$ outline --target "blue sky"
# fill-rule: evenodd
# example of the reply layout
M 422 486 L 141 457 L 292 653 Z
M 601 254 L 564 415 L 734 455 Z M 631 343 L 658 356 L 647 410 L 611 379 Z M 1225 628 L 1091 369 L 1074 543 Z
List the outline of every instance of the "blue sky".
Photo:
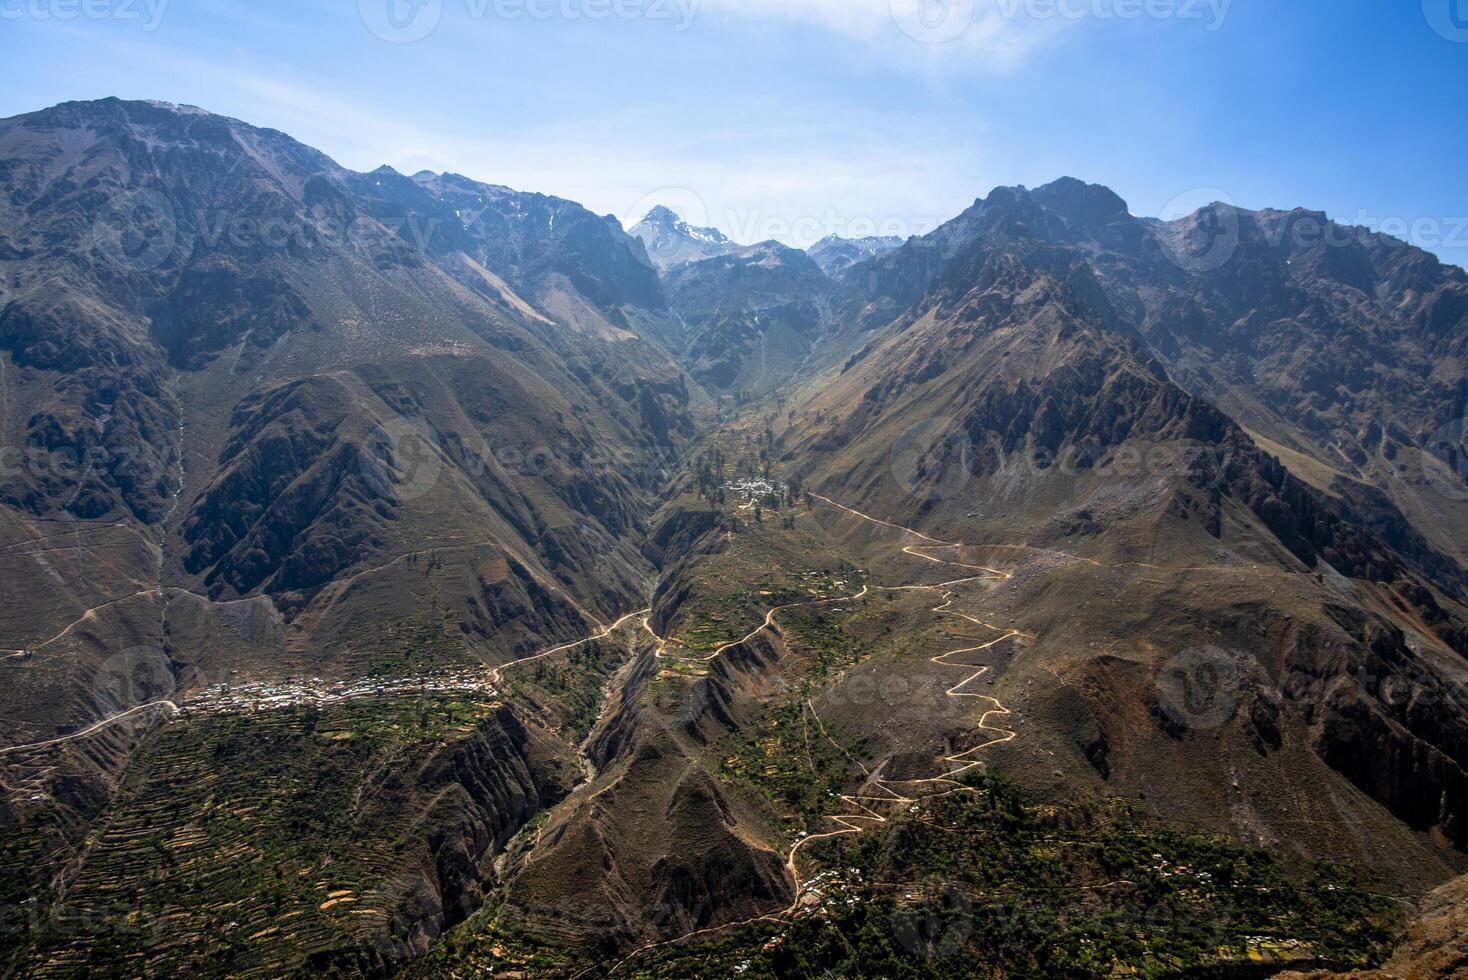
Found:
M 186 102 L 286 131 L 351 167 L 452 170 L 480 179 L 565 196 L 627 219 L 662 201 L 745 242 L 774 236 L 801 246 L 826 233 L 921 233 L 1000 184 L 1039 184 L 1064 174 L 1108 184 L 1139 213 L 1169 216 L 1217 198 L 1250 207 L 1307 205 L 1349 222 L 1394 228 L 1460 265 L 1468 262 L 1468 112 L 1468 0 L 648 0 L 0 0 L 0 117 L 63 101 L 112 95 Z

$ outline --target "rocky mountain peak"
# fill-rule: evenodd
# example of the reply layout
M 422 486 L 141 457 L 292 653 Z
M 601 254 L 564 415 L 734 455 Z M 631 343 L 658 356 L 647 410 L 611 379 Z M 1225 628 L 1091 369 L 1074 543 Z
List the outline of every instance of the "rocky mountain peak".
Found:
M 740 247 L 716 228 L 691 225 L 668 206 L 658 205 L 651 209 L 629 232 L 643 241 L 650 259 L 660 269 L 665 270 L 677 265 L 726 253 Z
M 904 242 L 899 236 L 871 236 L 846 238 L 832 233 L 813 245 L 806 251 L 827 275 L 836 276 L 863 260 L 884 254 L 898 247 Z
M 1032 196 L 1045 207 L 1059 214 L 1068 221 L 1090 231 L 1095 231 L 1114 221 L 1126 218 L 1129 214 L 1127 203 L 1111 189 L 1097 184 L 1089 184 L 1072 177 L 1063 177 L 1032 191 Z

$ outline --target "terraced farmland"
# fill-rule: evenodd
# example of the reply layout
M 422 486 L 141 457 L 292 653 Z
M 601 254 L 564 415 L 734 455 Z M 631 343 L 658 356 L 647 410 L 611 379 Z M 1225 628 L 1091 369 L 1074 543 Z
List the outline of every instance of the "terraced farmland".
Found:
M 183 721 L 160 729 L 143 749 L 111 806 L 101 815 L 50 896 L 50 910 L 26 933 L 20 966 L 32 976 L 75 975 L 106 961 L 120 974 L 169 974 L 190 970 L 247 975 L 279 975 L 301 967 L 373 969 L 422 950 L 441 929 L 465 918 L 478 904 L 494 850 L 530 815 L 564 792 L 576 766 L 519 724 L 511 711 L 487 700 L 432 694 Z

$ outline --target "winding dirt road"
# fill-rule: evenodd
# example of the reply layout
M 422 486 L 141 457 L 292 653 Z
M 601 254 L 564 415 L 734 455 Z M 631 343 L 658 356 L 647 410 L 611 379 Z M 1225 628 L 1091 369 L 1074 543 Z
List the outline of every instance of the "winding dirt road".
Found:
M 491 669 L 489 675 L 492 684 L 499 684 L 502 671 L 507 669 L 543 659 L 575 648 L 585 644 L 607 638 L 622 628 L 628 620 L 649 615 L 652 609 L 648 608 L 628 613 L 596 633 L 580 639 L 559 645 L 518 660 L 512 661 Z
M 86 737 L 138 713 L 160 707 L 167 708 L 170 716 L 180 710 L 178 705 L 169 700 L 158 700 L 139 705 L 95 723 L 87 728 L 70 734 L 32 743 L 0 748 L 0 757 L 27 750 L 42 748 Z
M 770 609 L 759 626 L 696 662 L 707 662 L 777 626 L 777 614 L 790 609 L 854 601 L 874 592 L 927 591 L 939 593 L 941 601 L 930 610 L 935 614 L 954 616 L 999 635 L 984 643 L 950 650 L 930 658 L 932 663 L 969 672 L 944 692 L 945 696 L 977 698 L 993 704 L 979 718 L 977 730 L 993 735 L 972 748 L 938 759 L 946 767 L 940 775 L 921 779 L 887 780 L 853 757 L 829 735 L 811 698 L 802 706 L 824 737 L 868 777 L 858 792 L 840 797 L 849 812 L 826 816 L 837 829 L 804 837 L 792 845 L 785 856 L 785 866 L 794 884 L 795 902 L 785 910 L 736 923 L 725 924 L 641 947 L 610 968 L 612 973 L 648 951 L 761 922 L 782 922 L 799 909 L 808 883 L 803 881 L 796 861 L 801 849 L 812 842 L 863 832 L 888 822 L 889 817 L 876 809 L 913 804 L 945 794 L 970 791 L 954 778 L 983 763 L 975 757 L 986 748 L 1018 738 L 1016 731 L 990 724 L 990 718 L 1011 714 L 998 699 L 966 689 L 990 670 L 989 666 L 954 663 L 950 658 L 985 651 L 1010 638 L 1027 635 L 1015 630 L 1005 630 L 951 608 L 959 596 L 958 587 L 983 580 L 1008 580 L 1011 574 L 994 568 L 936 556 L 927 552 L 953 550 L 959 558 L 966 544 L 942 541 L 915 530 L 862 513 L 818 494 L 811 496 L 848 515 L 915 537 L 922 543 L 902 546 L 901 553 L 930 562 L 981 573 L 933 585 L 865 586 L 852 595 L 788 603 Z M 506 670 L 567 652 L 584 644 L 608 638 L 636 618 L 657 642 L 660 657 L 667 643 L 650 626 L 650 608 L 633 611 L 589 635 L 489 669 L 489 682 L 498 687 Z M 166 708 L 170 715 L 180 710 L 176 703 L 160 700 L 134 707 L 77 732 L 29 744 L 0 748 L 1 756 L 84 738 L 141 712 Z M 95 615 L 94 608 L 54 637 L 43 641 L 36 649 L 52 644 Z M 165 593 L 165 589 L 152 589 L 105 603 L 97 609 L 140 595 Z M 933 793 L 914 793 L 916 787 L 934 787 Z
M 855 595 L 787 604 L 770 609 L 761 625 L 742 638 L 719 648 L 707 660 L 711 660 L 774 626 L 777 613 L 790 608 L 854 600 L 873 592 L 930 591 L 940 593 L 941 601 L 930 610 L 933 614 L 954 616 L 999 635 L 990 641 L 946 651 L 930 658 L 930 663 L 967 670 L 968 674 L 944 692 L 946 697 L 977 698 L 992 704 L 980 717 L 976 730 L 993 735 L 972 748 L 939 758 L 947 768 L 939 775 L 920 779 L 888 780 L 869 769 L 830 736 L 811 698 L 802 705 L 802 719 L 809 715 L 825 739 L 868 777 L 858 792 L 839 797 L 849 811 L 825 816 L 837 829 L 803 837 L 792 845 L 785 856 L 785 868 L 794 885 L 794 902 L 785 910 L 697 931 L 637 948 L 609 969 L 609 976 L 648 952 L 760 923 L 782 923 L 799 910 L 809 883 L 803 880 L 796 859 L 802 847 L 817 841 L 861 833 L 887 823 L 890 818 L 876 807 L 912 806 L 924 800 L 972 790 L 954 778 L 984 763 L 975 756 L 988 748 L 1018 738 L 1018 732 L 991 724 L 990 718 L 1012 714 L 1009 709 L 994 697 L 965 689 L 989 672 L 990 666 L 953 663 L 950 658 L 985 651 L 1013 637 L 1034 638 L 1018 630 L 1000 628 L 951 608 L 957 599 L 959 586 L 986 580 L 1009 580 L 1012 574 L 991 567 L 936 557 L 925 552 L 955 549 L 960 557 L 966 544 L 938 540 L 913 529 L 868 515 L 816 493 L 811 496 L 850 516 L 919 538 L 924 544 L 903 546 L 900 552 L 930 562 L 983 573 L 932 585 L 865 586 Z M 933 792 L 914 794 L 915 787 L 933 787 Z M 596 970 L 596 966 L 577 974 L 578 978 Z M 646 619 L 643 626 L 652 633 Z

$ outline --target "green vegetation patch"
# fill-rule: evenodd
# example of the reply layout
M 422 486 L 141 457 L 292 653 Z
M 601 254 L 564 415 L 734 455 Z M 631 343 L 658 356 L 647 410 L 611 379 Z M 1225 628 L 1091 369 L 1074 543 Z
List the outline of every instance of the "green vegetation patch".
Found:
M 443 747 L 471 737 L 496 706 L 443 693 L 191 719 L 161 728 L 128 773 L 126 784 L 97 821 L 62 902 L 45 895 L 50 911 L 16 940 L 29 946 L 33 975 L 61 974 L 111 964 L 119 975 L 167 974 L 195 968 L 209 973 L 280 972 L 310 953 L 352 948 L 369 941 L 363 931 L 385 928 L 392 910 L 393 882 L 419 867 L 437 804 L 419 792 L 418 775 Z
M 770 803 L 790 836 L 800 833 L 836 805 L 836 798 L 860 772 L 852 758 L 860 758 L 866 747 L 863 739 L 827 727 L 825 734 L 805 706 L 808 690 L 801 689 L 784 705 L 770 712 L 750 735 L 741 734 L 718 747 L 725 754 L 719 771 L 721 778 L 757 793 Z
M 481 662 L 468 652 L 461 637 L 455 636 L 446 623 L 429 622 L 419 619 L 409 619 L 390 624 L 380 631 L 374 650 L 361 654 L 363 670 L 368 677 L 385 679 L 418 676 L 447 668 L 480 666 Z
M 1002 777 L 976 772 L 966 778 L 967 789 L 902 810 L 880 829 L 823 842 L 808 851 L 828 868 L 809 884 L 803 912 L 787 924 L 746 929 L 721 940 L 649 954 L 632 973 L 644 977 L 1101 977 L 1264 976 L 1285 964 L 1350 968 L 1370 966 L 1387 956 L 1399 915 L 1392 901 L 1364 890 L 1348 872 L 1319 863 L 1288 865 L 1264 852 L 1217 839 L 1149 829 L 1124 806 L 1096 804 L 1052 807 L 1033 804 Z
M 576 745 L 589 734 L 602 712 L 606 685 L 628 660 L 629 652 L 626 644 L 610 639 L 584 643 L 562 654 L 502 670 L 502 681 L 516 703 L 527 705 L 548 718 L 568 741 Z

